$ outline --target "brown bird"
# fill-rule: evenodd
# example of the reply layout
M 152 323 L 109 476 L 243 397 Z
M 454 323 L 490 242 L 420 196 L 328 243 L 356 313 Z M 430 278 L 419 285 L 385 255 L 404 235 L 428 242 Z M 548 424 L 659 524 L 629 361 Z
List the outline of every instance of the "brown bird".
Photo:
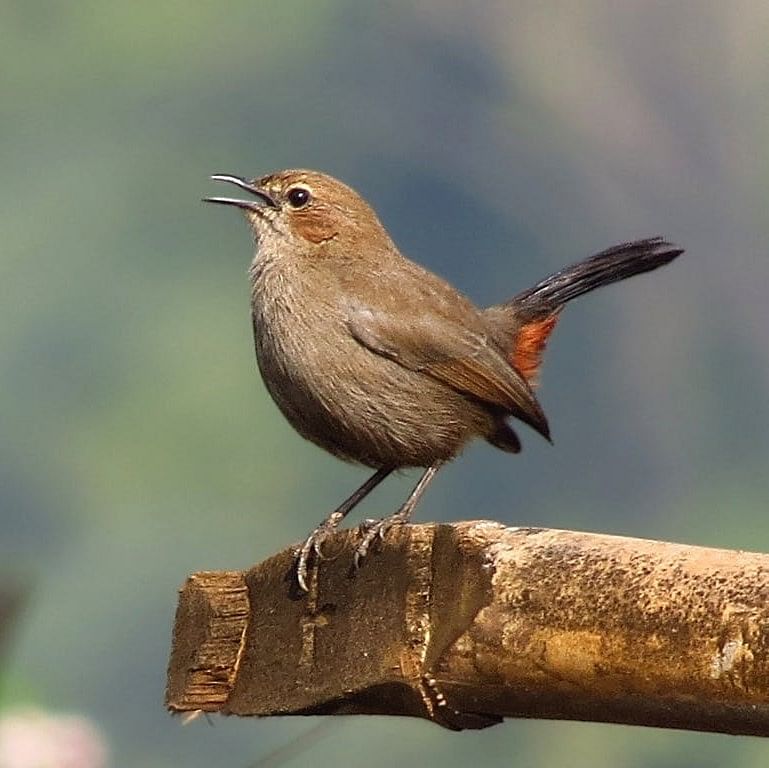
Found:
M 322 542 L 369 492 L 397 468 L 422 467 L 424 472 L 399 511 L 364 526 L 355 565 L 390 527 L 407 522 L 430 481 L 444 463 L 456 457 L 470 439 L 483 438 L 499 449 L 516 454 L 522 447 L 510 419 L 519 419 L 550 440 L 548 422 L 533 390 L 545 346 L 565 303 L 591 290 L 667 264 L 683 252 L 659 237 L 621 244 L 557 272 L 504 303 L 481 310 L 443 279 L 403 256 L 370 206 L 353 189 L 326 174 L 305 170 L 284 170 L 249 181 L 233 175 L 217 174 L 212 179 L 233 184 L 248 193 L 247 199 L 208 197 L 205 201 L 233 206 L 243 210 L 257 245 L 249 270 L 253 326 L 259 370 L 272 397 L 289 422 L 304 437 L 343 459 L 372 467 L 376 472 L 307 536 L 297 555 L 297 580 L 306 591 L 309 558 L 319 556 Z

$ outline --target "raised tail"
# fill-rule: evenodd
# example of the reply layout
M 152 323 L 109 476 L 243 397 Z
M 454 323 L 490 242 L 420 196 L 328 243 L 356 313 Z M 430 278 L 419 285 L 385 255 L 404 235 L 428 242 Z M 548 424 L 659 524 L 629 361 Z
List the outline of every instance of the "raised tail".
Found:
M 518 294 L 503 304 L 488 308 L 484 314 L 500 334 L 509 360 L 531 383 L 535 381 L 547 340 L 556 324 L 560 309 L 569 301 L 602 286 L 653 270 L 670 262 L 684 251 L 659 237 L 655 237 L 618 245 L 585 259 L 548 276 L 531 288 Z
M 527 314 L 540 317 L 553 312 L 572 299 L 598 288 L 657 268 L 671 262 L 684 251 L 659 237 L 637 241 L 620 244 L 565 268 L 547 277 L 531 288 L 516 295 L 506 305 L 514 305 L 522 320 Z

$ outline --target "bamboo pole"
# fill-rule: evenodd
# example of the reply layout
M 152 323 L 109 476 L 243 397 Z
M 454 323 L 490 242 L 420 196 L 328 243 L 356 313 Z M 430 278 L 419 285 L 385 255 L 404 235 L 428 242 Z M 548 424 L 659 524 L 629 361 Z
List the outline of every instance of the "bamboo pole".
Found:
M 173 712 L 207 711 L 241 715 L 333 714 L 391 714 L 423 717 L 451 729 L 487 727 L 506 717 L 588 720 L 740 734 L 769 735 L 769 555 L 696 547 L 656 541 L 546 529 L 508 528 L 490 522 L 466 522 L 453 525 L 413 525 L 390 531 L 382 547 L 354 574 L 350 568 L 358 534 L 343 530 L 323 545 L 326 558 L 313 568 L 309 595 L 297 595 L 291 576 L 293 554 L 290 548 L 244 572 L 205 572 L 192 575 L 181 589 L 168 674 L 166 705 Z

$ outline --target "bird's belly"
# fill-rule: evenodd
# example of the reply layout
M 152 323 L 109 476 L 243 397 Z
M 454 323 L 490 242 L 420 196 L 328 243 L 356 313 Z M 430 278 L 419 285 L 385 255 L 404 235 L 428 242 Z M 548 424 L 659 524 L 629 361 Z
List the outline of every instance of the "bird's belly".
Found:
M 471 437 L 488 434 L 494 420 L 482 406 L 423 374 L 411 371 L 364 348 L 347 333 L 328 333 L 321 337 L 317 333 L 286 339 L 261 334 L 257 333 L 257 355 L 262 376 L 272 397 L 289 422 L 302 436 L 343 459 L 375 467 L 427 466 L 436 461 L 452 459 Z

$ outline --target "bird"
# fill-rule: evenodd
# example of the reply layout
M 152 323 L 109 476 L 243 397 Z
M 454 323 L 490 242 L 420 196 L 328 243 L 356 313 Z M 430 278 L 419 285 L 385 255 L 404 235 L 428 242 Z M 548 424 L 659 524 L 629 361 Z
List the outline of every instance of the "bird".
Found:
M 499 450 L 514 454 L 522 449 L 515 422 L 522 422 L 550 442 L 549 422 L 534 392 L 546 344 L 568 302 L 597 288 L 655 269 L 676 259 L 684 251 L 659 236 L 621 243 L 557 271 L 502 303 L 482 309 L 441 277 L 403 255 L 370 205 L 350 185 L 319 171 L 290 168 L 251 179 L 221 172 L 210 177 L 247 193 L 238 197 L 208 196 L 205 202 L 237 208 L 244 214 L 255 243 L 249 270 L 251 314 L 258 366 L 266 388 L 289 423 L 303 437 L 341 459 L 371 468 L 374 473 L 315 528 L 297 549 L 295 575 L 300 590 L 307 592 L 310 563 L 322 558 L 321 546 L 357 504 L 396 469 L 422 468 L 421 477 L 398 510 L 380 520 L 363 522 L 353 564 L 359 568 L 373 544 L 393 527 L 407 523 L 430 482 L 444 465 L 457 457 L 469 441 L 482 438 Z

